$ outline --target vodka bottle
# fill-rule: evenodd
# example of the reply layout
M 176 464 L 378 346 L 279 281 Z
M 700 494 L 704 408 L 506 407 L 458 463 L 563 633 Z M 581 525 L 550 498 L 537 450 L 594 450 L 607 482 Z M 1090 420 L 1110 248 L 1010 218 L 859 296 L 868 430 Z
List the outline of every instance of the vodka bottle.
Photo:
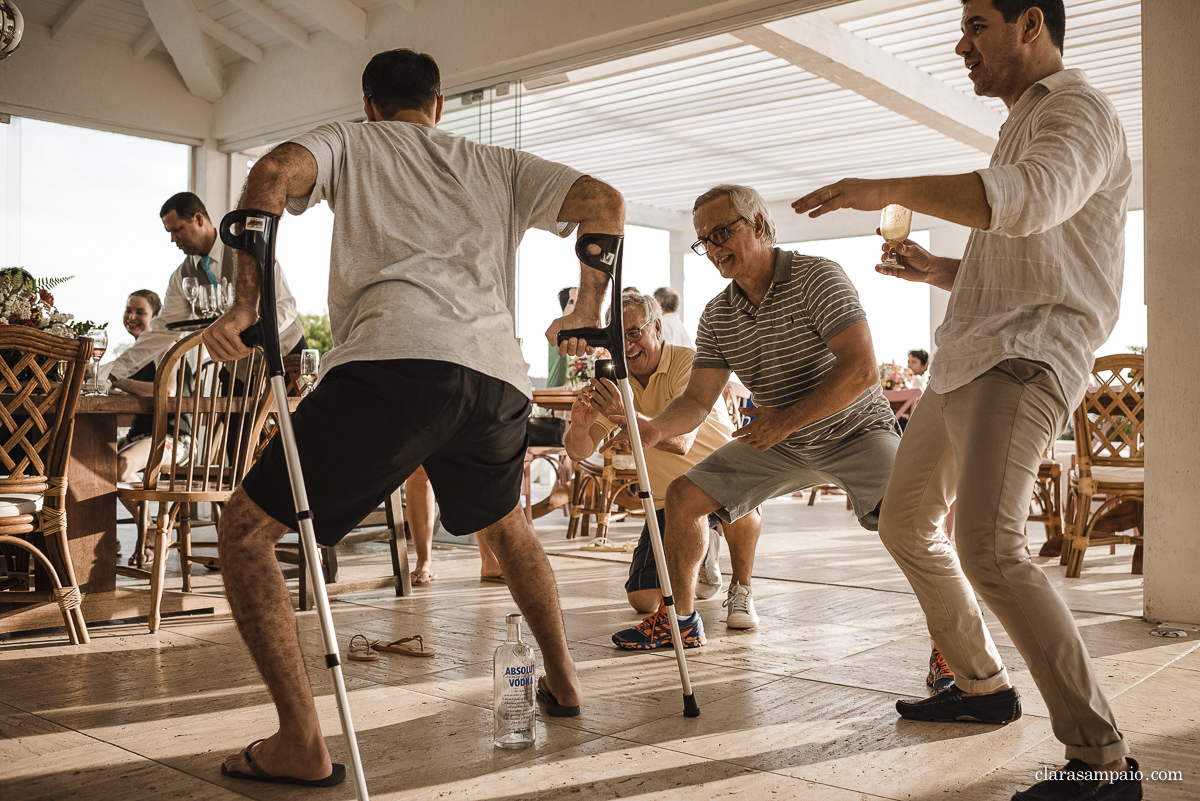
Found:
M 506 615 L 507 629 L 506 642 L 496 649 L 494 656 L 494 743 L 497 748 L 516 749 L 530 746 L 534 743 L 535 707 L 534 703 L 535 669 L 536 664 L 532 648 L 522 641 L 520 631 L 522 615 L 518 614 Z

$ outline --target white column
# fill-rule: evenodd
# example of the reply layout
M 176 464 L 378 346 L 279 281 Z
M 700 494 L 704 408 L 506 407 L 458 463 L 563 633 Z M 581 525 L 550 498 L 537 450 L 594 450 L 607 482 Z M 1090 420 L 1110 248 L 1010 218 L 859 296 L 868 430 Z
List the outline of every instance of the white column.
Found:
M 3 205 L 4 213 L 4 224 L 3 231 L 4 248 L 0 256 L 3 266 L 22 266 L 21 251 L 21 119 L 13 116 L 2 130 L 6 140 L 6 157 Z
M 971 230 L 963 226 L 947 224 L 930 228 L 930 252 L 938 256 L 961 258 Z M 951 293 L 930 285 L 929 296 L 930 354 L 934 354 L 937 350 L 933 334 L 943 321 Z
M 223 217 L 232 207 L 230 200 L 230 156 L 216 149 L 216 140 L 206 140 L 202 145 L 193 147 L 191 153 L 191 191 L 198 195 L 207 209 L 214 225 L 218 225 Z
M 680 297 L 678 312 L 682 320 L 684 314 L 685 278 L 684 261 L 686 256 L 690 252 L 690 243 L 696 240 L 694 232 L 671 230 L 670 235 L 670 270 L 669 285 L 679 293 Z
M 1200 538 L 1198 534 L 1196 502 L 1200 494 L 1200 417 L 1196 410 L 1195 360 L 1200 351 L 1200 317 L 1195 306 L 1200 295 L 1200 271 L 1194 270 L 1196 221 L 1200 218 L 1200 200 L 1195 191 L 1200 182 L 1200 108 L 1192 101 L 1200 91 L 1200 61 L 1180 55 L 1192 51 L 1200 37 L 1200 4 L 1192 0 L 1159 0 L 1142 4 L 1145 233 L 1145 274 L 1149 333 L 1146 388 L 1146 427 L 1147 435 L 1144 585 L 1144 615 L 1150 620 L 1200 624 Z

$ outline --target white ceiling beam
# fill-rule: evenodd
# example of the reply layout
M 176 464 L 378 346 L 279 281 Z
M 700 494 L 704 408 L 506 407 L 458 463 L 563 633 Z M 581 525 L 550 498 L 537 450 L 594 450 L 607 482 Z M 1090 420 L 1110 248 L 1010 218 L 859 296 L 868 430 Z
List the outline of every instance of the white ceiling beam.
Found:
M 190 93 L 199 98 L 214 102 L 223 95 L 223 69 L 200 26 L 199 14 L 191 0 L 143 0 L 143 4 L 157 32 L 172 58 Z
M 692 222 L 691 215 L 685 212 L 637 203 L 626 203 L 626 223 L 662 230 L 692 232 Z
M 146 31 L 133 46 L 132 50 L 134 57 L 140 60 L 144 58 L 162 41 L 152 23 Z
M 73 0 L 66 10 L 61 13 L 51 28 L 51 38 L 56 41 L 61 41 L 66 32 L 77 25 L 84 15 L 82 13 L 94 0 Z
M 367 16 L 365 11 L 347 0 L 288 0 L 291 4 L 312 18 L 323 27 L 349 43 L 356 44 L 366 40 Z
M 255 63 L 261 63 L 263 58 L 263 51 L 251 41 L 203 14 L 199 14 L 198 19 L 202 31 L 217 41 L 227 46 L 245 58 Z
M 810 14 L 741 30 L 733 34 L 743 41 L 784 59 L 807 72 L 858 94 L 869 100 L 954 139 L 990 154 L 994 150 L 1004 117 L 998 113 L 819 15 Z
M 308 48 L 309 35 L 305 30 L 258 0 L 229 0 L 236 6 L 293 43 L 302 48 Z

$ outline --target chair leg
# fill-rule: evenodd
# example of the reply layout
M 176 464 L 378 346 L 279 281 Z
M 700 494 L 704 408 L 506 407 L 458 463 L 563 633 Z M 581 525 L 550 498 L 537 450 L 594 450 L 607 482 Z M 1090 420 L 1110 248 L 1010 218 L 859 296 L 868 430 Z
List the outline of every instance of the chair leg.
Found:
M 1088 522 L 1090 511 L 1091 501 L 1090 497 L 1082 497 L 1077 499 L 1076 508 L 1076 519 L 1074 525 L 1075 534 L 1067 561 L 1065 574 L 1066 578 L 1078 578 L 1081 573 L 1084 556 L 1089 545 L 1090 533 Z
M 182 588 L 184 592 L 191 592 L 191 544 L 190 540 L 191 528 L 191 519 L 192 503 L 181 503 L 179 534 L 179 558 L 182 577 Z
M 338 559 L 336 551 L 336 547 L 329 547 L 319 546 L 318 551 L 322 558 L 322 574 L 326 584 L 332 584 L 337 582 L 338 576 Z
M 163 513 L 160 508 L 160 524 L 155 532 L 154 545 L 154 559 L 151 576 L 151 604 L 148 620 L 149 629 L 152 633 L 157 631 L 161 622 L 161 609 L 162 597 L 165 580 L 165 569 L 169 551 L 169 540 L 178 504 L 171 514 Z
M 407 544 L 404 527 L 404 512 L 401 488 L 397 488 L 384 503 L 388 527 L 391 533 L 389 541 L 393 571 L 396 581 L 396 597 L 406 597 L 412 595 Z
M 810 493 L 807 505 L 812 507 L 815 503 L 816 498 L 819 491 L 819 487 L 813 487 Z

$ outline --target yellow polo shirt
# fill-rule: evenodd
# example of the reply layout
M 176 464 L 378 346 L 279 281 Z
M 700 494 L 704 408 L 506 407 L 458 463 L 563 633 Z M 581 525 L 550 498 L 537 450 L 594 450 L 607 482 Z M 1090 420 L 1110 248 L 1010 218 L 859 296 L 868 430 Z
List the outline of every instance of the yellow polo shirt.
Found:
M 697 431 L 692 447 L 686 455 L 665 452 L 656 448 L 645 452 L 655 509 L 663 508 L 668 485 L 715 450 L 731 440 L 734 428 L 722 398 L 718 398 L 717 402 Z M 630 380 L 636 410 L 651 418 L 662 412 L 670 402 L 684 393 L 688 384 L 695 351 L 686 347 L 664 344 L 660 363 L 644 388 L 631 375 Z M 602 415 L 595 422 L 608 433 L 616 426 Z

